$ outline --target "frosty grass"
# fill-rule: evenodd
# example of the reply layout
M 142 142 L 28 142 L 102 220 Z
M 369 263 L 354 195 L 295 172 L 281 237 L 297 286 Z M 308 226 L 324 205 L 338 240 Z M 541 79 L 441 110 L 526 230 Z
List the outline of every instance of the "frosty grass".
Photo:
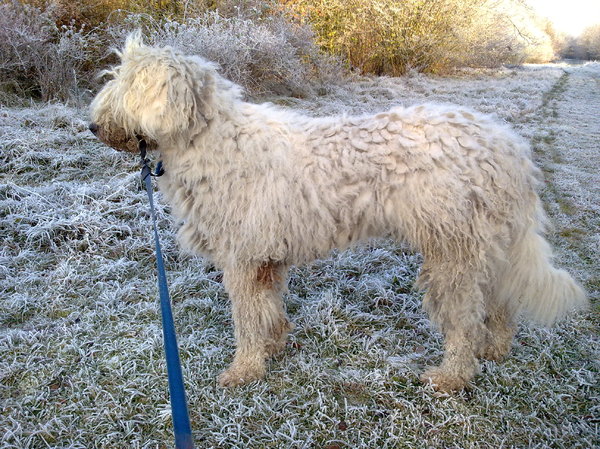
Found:
M 436 394 L 418 381 L 418 372 L 442 359 L 441 339 L 420 308 L 421 294 L 412 288 L 421 257 L 388 241 L 375 241 L 292 270 L 286 302 L 288 313 L 296 325 L 285 352 L 269 363 L 267 379 L 231 391 L 218 388 L 214 378 L 230 362 L 233 351 L 232 322 L 220 272 L 204 260 L 181 253 L 176 244 L 168 206 L 159 206 L 161 236 L 165 253 L 194 436 L 198 448 L 586 448 L 600 447 L 599 356 L 600 218 L 600 63 L 575 66 L 561 65 L 529 66 L 491 71 L 464 71 L 453 77 L 437 78 L 415 74 L 402 78 L 359 79 L 345 87 L 332 87 L 327 95 L 311 99 L 271 98 L 274 102 L 313 114 L 356 113 L 431 101 L 465 104 L 511 124 L 532 143 L 535 158 L 546 176 L 542 196 L 555 227 L 548 233 L 557 253 L 557 261 L 584 284 L 593 301 L 591 312 L 573 317 L 550 330 L 522 323 L 509 357 L 502 363 L 483 363 L 482 372 L 467 390 L 453 395 Z M 0 106 L 0 448 L 173 448 L 149 215 L 146 199 L 138 181 L 137 157 L 105 148 L 87 130 L 86 111 L 52 104 L 15 108 Z

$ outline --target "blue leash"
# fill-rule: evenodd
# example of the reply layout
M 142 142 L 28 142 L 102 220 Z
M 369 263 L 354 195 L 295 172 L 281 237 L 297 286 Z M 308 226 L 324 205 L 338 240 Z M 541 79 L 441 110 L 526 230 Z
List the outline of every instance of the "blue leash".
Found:
M 138 139 L 142 163 L 141 178 L 144 183 L 149 200 L 153 224 L 156 252 L 156 261 L 158 273 L 158 283 L 162 316 L 163 333 L 171 404 L 176 449 L 194 449 L 190 423 L 184 387 L 183 378 L 176 337 L 164 264 L 157 227 L 157 220 L 154 207 L 151 178 L 153 176 L 161 176 L 164 172 L 159 161 L 156 173 L 152 173 L 146 158 L 147 143 L 142 139 Z

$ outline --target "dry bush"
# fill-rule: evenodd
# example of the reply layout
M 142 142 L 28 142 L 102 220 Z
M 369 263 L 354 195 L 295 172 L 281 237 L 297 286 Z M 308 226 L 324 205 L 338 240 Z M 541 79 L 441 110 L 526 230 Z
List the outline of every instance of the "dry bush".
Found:
M 531 63 L 546 63 L 556 58 L 553 39 L 548 32 L 548 21 L 540 16 L 526 4 L 519 0 L 504 0 L 510 9 L 508 10 L 512 15 L 512 19 L 517 37 L 524 45 L 524 62 Z
M 549 36 L 552 46 L 555 57 L 562 57 L 568 44 L 568 39 L 567 34 L 556 29 L 554 24 L 548 19 L 544 19 L 543 24 L 543 29 L 545 33 Z
M 363 73 L 400 75 L 411 69 L 438 74 L 460 66 L 495 67 L 505 63 L 544 62 L 553 58 L 554 48 L 547 22 L 540 21 L 518 0 L 246 0 L 242 2 L 234 0 L 26 0 L 26 4 L 13 0 L 0 0 L 0 88 L 45 99 L 76 100 L 83 89 L 95 90 L 93 75 L 103 66 L 116 60 L 107 49 L 121 46 L 126 33 L 136 28 L 144 28 L 150 44 L 171 45 L 188 53 L 201 55 L 220 64 L 225 75 L 243 86 L 253 95 L 275 94 L 299 96 L 309 95 L 345 76 L 337 56 Z
M 263 17 L 260 11 L 232 11 L 236 14 L 227 18 L 215 11 L 205 13 L 201 16 L 180 21 L 170 20 L 157 21 L 146 15 L 129 15 L 121 26 L 110 29 L 115 47 L 121 46 L 125 35 L 132 30 L 140 28 L 144 30 L 148 44 L 169 45 L 189 54 L 196 54 L 218 63 L 224 76 L 241 85 L 254 95 L 275 94 L 297 96 L 309 95 L 343 76 L 341 64 L 321 52 L 314 42 L 312 31 L 308 27 L 290 23 L 281 15 L 272 14 Z
M 352 65 L 364 73 L 399 75 L 412 68 L 427 72 L 439 73 L 455 67 L 466 66 L 480 66 L 493 67 L 508 63 L 535 62 L 546 62 L 554 57 L 551 39 L 543 29 L 545 24 L 520 0 L 291 0 L 281 0 L 293 10 L 296 18 L 311 23 L 318 34 L 318 40 L 321 46 L 331 52 L 342 56 Z
M 461 40 L 463 44 L 460 48 L 456 65 L 494 67 L 504 64 L 519 64 L 524 62 L 535 63 L 545 63 L 555 58 L 555 43 L 549 33 L 553 31 L 548 21 L 536 15 L 534 11 L 521 0 L 488 0 L 476 11 L 474 20 L 470 27 L 461 28 Z
M 583 51 L 583 55 L 585 59 L 592 60 L 600 60 L 600 24 L 597 24 L 586 28 L 581 35 L 578 40 Z
M 439 72 L 445 70 L 451 63 L 452 56 L 462 44 L 458 38 L 460 29 L 470 23 L 477 5 L 485 0 L 432 0 L 428 1 L 418 0 L 395 1 L 389 0 L 302 0 L 286 2 L 294 11 L 297 17 L 309 21 L 313 26 L 319 37 L 319 43 L 330 52 L 341 55 L 353 66 L 365 73 L 400 75 L 412 67 L 427 72 Z
M 493 5 L 486 3 L 476 11 L 470 26 L 461 28 L 458 31 L 461 44 L 453 55 L 453 66 L 485 67 L 496 67 L 502 64 L 520 64 L 524 59 L 525 43 L 518 38 L 518 31 L 515 27 L 510 16 L 501 9 L 497 3 Z
M 109 48 L 120 48 L 127 33 L 137 28 L 144 28 L 150 44 L 171 45 L 188 53 L 201 55 L 220 64 L 225 75 L 242 85 L 253 95 L 276 94 L 305 96 L 342 77 L 342 66 L 332 58 L 324 55 L 314 43 L 312 31 L 306 26 L 287 21 L 273 2 L 256 0 L 241 3 L 228 0 L 213 2 L 207 0 L 168 2 L 169 6 L 161 10 L 162 1 L 144 3 L 140 0 L 77 0 L 73 2 L 54 0 L 45 10 L 33 5 L 10 0 L 0 4 L 0 87 L 4 93 L 15 93 L 45 100 L 80 101 L 82 92 L 96 89 L 98 82 L 94 77 L 104 65 L 117 62 Z M 122 9 L 110 10 L 118 5 L 142 12 L 136 13 Z M 224 13 L 206 10 L 222 6 Z M 67 17 L 72 21 L 64 25 Z
M 114 13 L 121 11 L 131 14 L 147 14 L 156 19 L 176 19 L 205 12 L 207 9 L 215 8 L 218 2 L 213 0 L 24 0 L 23 3 L 34 6 L 43 11 L 47 11 L 58 26 L 65 25 L 74 26 L 79 28 L 83 27 L 88 29 L 99 28 L 104 28 L 110 23 L 115 23 L 110 19 Z
M 94 47 L 95 35 L 65 25 L 58 27 L 54 22 L 50 14 L 32 6 L 13 1 L 0 5 L 0 86 L 3 90 L 40 98 L 44 101 L 54 99 L 69 101 L 76 99 L 79 87 L 85 87 L 90 79 L 85 70 L 91 60 L 90 49 Z

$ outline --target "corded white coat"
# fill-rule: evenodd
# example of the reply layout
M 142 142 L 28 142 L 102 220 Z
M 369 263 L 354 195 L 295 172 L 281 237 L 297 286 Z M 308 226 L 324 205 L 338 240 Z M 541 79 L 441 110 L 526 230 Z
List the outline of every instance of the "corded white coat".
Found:
M 239 87 L 220 77 L 214 65 L 198 57 L 185 56 L 169 48 L 144 47 L 138 34 L 129 37 L 120 65 L 92 105 L 92 116 L 101 139 L 119 149 L 131 148 L 127 141 L 138 133 L 159 148 L 166 172 L 158 184 L 181 223 L 178 236 L 183 247 L 208 257 L 225 272 L 225 283 L 233 304 L 237 349 L 233 364 L 220 378 L 222 385 L 236 385 L 264 376 L 266 358 L 283 347 L 289 326 L 281 299 L 288 267 L 326 256 L 332 248 L 343 248 L 367 238 L 385 236 L 409 243 L 425 257 L 418 284 L 426 289 L 425 307 L 446 337 L 446 351 L 442 365 L 426 372 L 422 378 L 445 390 L 460 388 L 477 372 L 477 358 L 499 359 L 507 353 L 514 333 L 514 318 L 521 310 L 545 324 L 586 303 L 585 294 L 567 273 L 550 265 L 551 249 L 541 234 L 546 220 L 536 190 L 539 173 L 531 161 L 529 146 L 511 130 L 478 113 L 452 105 L 423 105 L 366 115 L 312 118 L 270 105 L 243 102 Z

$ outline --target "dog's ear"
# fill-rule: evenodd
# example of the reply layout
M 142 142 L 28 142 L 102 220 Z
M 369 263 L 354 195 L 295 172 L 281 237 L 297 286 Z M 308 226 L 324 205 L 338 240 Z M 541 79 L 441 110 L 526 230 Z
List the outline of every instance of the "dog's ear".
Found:
M 181 55 L 168 48 L 159 50 L 143 46 L 140 41 L 133 38 L 123 54 L 122 77 L 127 79 L 127 88 L 123 94 L 123 110 L 129 117 L 136 132 L 159 142 L 165 138 L 170 139 L 199 132 L 207 126 L 207 122 L 214 117 L 214 100 L 216 71 L 214 65 L 198 59 Z M 141 46 L 136 46 L 139 42 Z

